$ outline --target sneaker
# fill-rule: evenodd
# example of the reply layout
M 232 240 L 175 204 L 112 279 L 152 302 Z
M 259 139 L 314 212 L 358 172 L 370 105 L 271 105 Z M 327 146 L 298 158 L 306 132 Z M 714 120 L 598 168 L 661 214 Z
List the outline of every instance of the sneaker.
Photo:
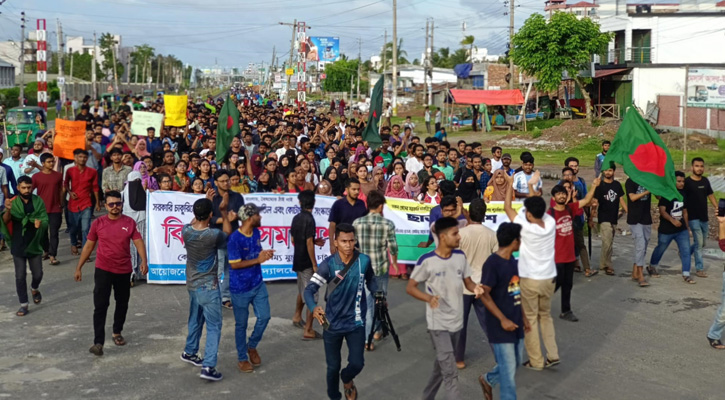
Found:
M 578 320 L 578 318 L 574 315 L 572 311 L 567 311 L 567 312 L 560 314 L 559 318 L 568 321 L 573 322 L 577 322 Z
M 213 367 L 205 367 L 201 369 L 200 378 L 212 381 L 218 381 L 222 379 L 223 377 L 224 376 Z
M 103 345 L 99 344 L 94 344 L 89 350 L 89 352 L 97 356 L 101 356 L 104 354 L 103 351 Z
M 182 361 L 192 364 L 198 367 L 202 366 L 203 360 L 204 359 L 200 357 L 196 354 L 191 355 L 184 352 L 183 351 L 180 357 Z

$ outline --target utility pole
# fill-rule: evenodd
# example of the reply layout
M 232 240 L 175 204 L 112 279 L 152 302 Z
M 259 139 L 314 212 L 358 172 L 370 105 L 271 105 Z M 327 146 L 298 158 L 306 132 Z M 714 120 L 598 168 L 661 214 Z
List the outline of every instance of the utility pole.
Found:
M 393 42 L 392 46 L 393 56 L 392 73 L 392 85 L 393 89 L 392 96 L 392 116 L 397 117 L 397 61 L 398 57 L 397 50 L 397 0 L 393 0 L 393 25 L 392 40 Z
M 385 29 L 384 38 L 383 54 L 382 59 L 382 67 L 383 75 L 384 77 L 386 66 L 387 68 L 386 64 L 387 42 L 387 29 Z
M 92 76 L 92 96 L 93 100 L 97 99 L 97 94 L 96 73 L 96 63 L 98 50 L 97 45 L 97 36 L 94 30 L 94 42 L 91 74 Z
M 73 58 L 74 60 L 73 53 L 71 53 L 69 54 L 70 62 L 69 80 L 70 82 L 73 78 L 73 67 L 74 65 Z
M 138 64 L 136 64 L 135 67 L 135 76 L 134 83 L 137 84 L 138 84 Z
M 20 94 L 19 98 L 20 102 L 19 106 L 24 106 L 24 99 L 25 77 L 25 51 L 24 47 L 25 39 L 25 24 L 26 20 L 24 10 L 21 13 L 21 35 L 20 58 L 21 67 L 20 80 Z
M 158 90 L 158 86 L 161 81 L 161 64 L 162 56 L 160 55 L 158 56 L 157 57 L 157 74 L 156 87 Z
M 358 59 L 357 80 L 357 92 L 356 97 L 357 101 L 360 101 L 360 83 L 361 63 L 361 38 L 357 38 L 359 50 L 358 53 Z
M 426 29 L 425 46 L 423 59 L 424 75 L 424 103 L 430 105 L 430 103 L 427 99 L 428 89 L 428 82 L 429 60 L 429 51 L 428 53 L 429 47 L 429 24 L 430 20 L 428 17 L 426 20 Z
M 58 53 L 58 80 L 64 82 L 58 85 L 60 89 L 60 101 L 64 102 L 66 97 L 65 92 L 64 69 L 64 45 L 62 29 L 59 19 L 57 19 L 57 32 L 56 30 Z
M 289 60 L 286 68 L 292 68 L 292 64 L 294 52 L 294 46 L 296 34 L 297 25 L 297 21 L 295 18 L 292 24 L 287 23 L 279 22 L 280 25 L 291 26 L 292 28 L 292 36 L 291 40 L 290 49 Z M 289 96 L 291 81 L 291 75 L 288 75 L 285 69 L 286 81 L 285 102 L 289 102 Z
M 115 39 L 113 39 L 111 45 L 112 59 L 113 65 L 114 81 L 115 85 L 115 89 L 114 93 L 118 94 L 119 92 L 120 94 L 119 85 L 117 72 L 116 51 L 116 43 Z
M 432 57 L 434 46 L 434 18 L 431 18 L 430 29 L 430 55 L 431 59 L 430 72 L 430 84 L 428 87 L 428 94 L 429 100 L 428 105 L 432 107 L 433 101 L 432 93 L 433 81 L 433 72 Z
M 272 59 L 268 70 L 268 74 L 269 78 L 268 77 L 267 94 L 271 94 L 273 85 L 272 81 L 274 77 L 273 76 L 273 68 L 275 63 L 276 53 L 276 46 L 273 46 L 273 50 Z
M 510 57 L 510 53 L 513 46 L 512 42 L 514 34 L 514 0 L 509 0 L 509 14 L 510 20 L 509 33 L 509 72 L 510 76 L 509 85 L 509 89 L 514 89 L 514 66 L 512 58 Z
M 683 160 L 682 169 L 684 170 L 686 169 L 687 155 L 687 111 L 688 109 L 687 104 L 689 93 L 688 86 L 689 72 L 690 68 L 688 64 L 685 69 L 685 78 L 684 99 L 683 106 L 684 104 L 683 115 Z

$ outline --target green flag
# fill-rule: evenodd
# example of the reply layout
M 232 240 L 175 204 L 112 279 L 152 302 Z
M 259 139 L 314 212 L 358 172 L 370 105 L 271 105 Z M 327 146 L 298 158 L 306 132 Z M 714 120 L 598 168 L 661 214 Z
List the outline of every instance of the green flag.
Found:
M 220 112 L 219 117 L 217 131 L 217 146 L 216 159 L 217 163 L 221 163 L 226 158 L 232 138 L 240 133 L 239 122 L 240 114 L 231 97 L 228 97 L 224 103 Z
M 627 112 L 616 135 L 612 144 L 603 161 L 602 170 L 608 169 L 613 161 L 624 166 L 624 172 L 634 181 L 648 190 L 653 194 L 669 200 L 683 200 L 682 195 L 677 191 L 674 163 L 666 146 L 654 129 L 647 123 L 635 108 L 631 107 Z
M 363 135 L 363 140 L 368 142 L 369 147 L 374 150 L 378 149 L 382 144 L 382 140 L 379 134 L 379 128 L 378 123 L 382 114 L 384 78 L 381 76 L 374 87 L 371 99 L 369 115 L 368 121 L 362 135 Z
M 215 107 L 212 105 L 205 102 L 204 103 L 204 107 L 208 109 L 214 114 L 216 113 L 216 107 Z

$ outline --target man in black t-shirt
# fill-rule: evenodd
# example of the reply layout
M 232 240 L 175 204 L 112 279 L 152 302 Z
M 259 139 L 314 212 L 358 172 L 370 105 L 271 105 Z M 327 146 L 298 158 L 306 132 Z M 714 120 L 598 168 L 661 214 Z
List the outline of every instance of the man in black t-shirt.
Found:
M 627 221 L 630 227 L 634 241 L 635 246 L 632 279 L 638 281 L 640 287 L 650 286 L 645 279 L 643 273 L 646 251 L 651 234 L 651 228 L 652 220 L 650 211 L 651 205 L 650 191 L 637 183 L 630 178 L 626 181 L 625 186 L 627 197 L 628 210 Z M 650 275 L 653 276 L 650 270 Z
M 696 276 L 704 278 L 708 276 L 704 271 L 702 252 L 709 231 L 708 218 L 708 207 L 707 205 L 708 199 L 716 210 L 718 206 L 708 179 L 702 176 L 705 170 L 704 159 L 697 157 L 692 159 L 692 174 L 684 181 L 684 189 L 687 199 L 685 205 L 688 211 L 689 227 L 692 230 L 693 242 L 690 253 L 694 255 L 696 271 Z
M 696 282 L 690 276 L 691 257 L 689 253 L 690 247 L 688 228 L 688 212 L 684 205 L 686 201 L 686 195 L 684 191 L 685 181 L 685 172 L 675 171 L 677 190 L 683 195 L 683 202 L 676 199 L 669 200 L 661 197 L 658 205 L 660 216 L 660 223 L 658 231 L 658 245 L 653 251 L 648 269 L 656 273 L 656 269 L 664 253 L 669 245 L 673 240 L 677 243 L 682 266 L 682 274 L 685 281 L 692 284 Z
M 514 223 L 502 223 L 496 232 L 499 248 L 484 263 L 481 281 L 484 291 L 481 299 L 486 308 L 485 322 L 488 339 L 493 348 L 496 365 L 490 372 L 480 375 L 479 380 L 486 399 L 492 399 L 492 387 L 500 383 L 501 398 L 516 398 L 515 371 L 521 365 L 524 351 L 524 331 L 528 332 L 531 328 L 522 307 L 520 280 L 518 272 L 518 262 L 513 256 L 513 252 L 518 251 L 521 243 L 521 226 Z M 558 364 L 560 360 L 546 360 L 546 367 Z
M 346 183 L 346 197 L 336 200 L 331 208 L 328 220 L 330 223 L 329 228 L 329 232 L 335 232 L 336 226 L 343 223 L 352 224 L 356 219 L 367 215 L 368 211 L 364 202 L 358 198 L 360 191 L 360 181 L 356 178 L 351 178 Z M 330 248 L 331 255 L 338 251 L 331 241 Z
M 292 320 L 295 327 L 304 329 L 303 340 L 322 339 L 321 335 L 312 328 L 313 319 L 311 311 L 308 309 L 306 322 L 302 320 L 302 311 L 304 307 L 303 297 L 304 291 L 313 275 L 317 270 L 317 263 L 314 246 L 323 246 L 325 240 L 321 238 L 315 239 L 316 233 L 316 225 L 315 220 L 311 213 L 315 203 L 315 193 L 309 189 L 299 193 L 298 198 L 301 208 L 301 212 L 293 218 L 290 233 L 294 247 L 293 264 L 293 269 L 296 273 L 297 279 L 298 294 L 295 312 Z M 317 302 L 317 293 L 314 298 Z
M 615 165 L 612 163 L 610 168 L 602 171 L 603 178 L 601 184 L 595 189 L 594 196 L 597 202 L 597 206 L 593 207 L 592 214 L 597 215 L 597 219 L 602 242 L 601 247 L 600 264 L 599 268 L 605 271 L 607 275 L 614 275 L 612 256 L 613 241 L 619 216 L 620 207 L 627 213 L 627 205 L 624 199 L 624 191 L 620 182 L 614 180 Z M 591 230 L 594 226 L 595 222 L 591 219 L 589 223 Z

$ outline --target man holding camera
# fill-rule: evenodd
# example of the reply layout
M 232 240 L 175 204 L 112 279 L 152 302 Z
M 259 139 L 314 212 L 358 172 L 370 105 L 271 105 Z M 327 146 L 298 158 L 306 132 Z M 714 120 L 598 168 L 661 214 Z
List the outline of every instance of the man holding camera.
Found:
M 362 371 L 364 364 L 365 321 L 359 310 L 367 310 L 367 300 L 363 290 L 364 284 L 371 293 L 378 291 L 369 257 L 355 250 L 355 228 L 346 222 L 335 226 L 334 241 L 338 251 L 323 261 L 305 289 L 304 298 L 308 308 L 313 310 L 313 315 L 324 328 L 323 336 L 327 367 L 327 394 L 330 399 L 338 400 L 342 398 L 339 388 L 339 379 L 344 383 L 345 396 L 347 400 L 357 399 L 357 390 L 352 380 Z M 316 304 L 315 295 L 326 282 L 328 284 L 326 296 L 326 311 Z M 341 350 L 343 339 L 348 343 L 348 364 L 341 372 Z

